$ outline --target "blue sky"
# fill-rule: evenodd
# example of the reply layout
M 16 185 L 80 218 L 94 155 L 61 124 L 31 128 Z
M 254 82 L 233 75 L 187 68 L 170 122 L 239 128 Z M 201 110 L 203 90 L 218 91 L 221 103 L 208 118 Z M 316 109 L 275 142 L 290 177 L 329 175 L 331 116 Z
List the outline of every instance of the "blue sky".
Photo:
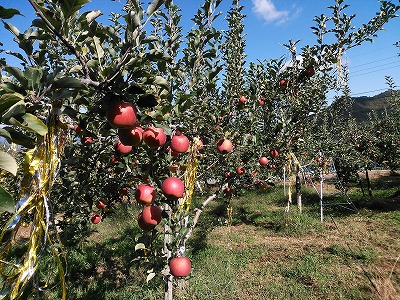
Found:
M 243 0 L 239 3 L 245 7 L 243 11 L 245 15 L 246 52 L 248 61 L 253 61 L 280 57 L 288 54 L 286 50 L 282 45 L 288 43 L 289 39 L 296 40 L 301 40 L 299 47 L 315 43 L 315 38 L 310 28 L 314 24 L 313 17 L 322 14 L 329 15 L 330 11 L 326 7 L 334 4 L 334 0 Z M 367 42 L 361 46 L 349 50 L 345 57 L 349 67 L 350 75 L 350 86 L 353 96 L 371 96 L 386 90 L 385 75 L 393 76 L 398 87 L 400 84 L 400 49 L 393 46 L 396 41 L 400 41 L 400 18 L 396 18 L 386 25 L 384 31 L 380 31 L 374 43 Z M 344 0 L 349 6 L 347 13 L 357 15 L 353 22 L 354 26 L 358 26 L 374 17 L 379 8 L 379 2 L 375 0 Z M 1 0 L 1 5 L 5 7 L 16 7 L 26 17 L 18 16 L 10 21 L 21 30 L 25 29 L 33 17 L 33 11 L 27 0 Z M 182 19 L 185 30 L 190 29 L 191 24 L 190 20 L 203 2 L 202 0 L 174 0 L 176 4 L 182 8 Z M 104 14 L 104 19 L 108 16 L 110 11 L 119 11 L 122 7 L 123 0 L 116 1 L 106 0 L 93 0 L 86 6 L 86 10 L 101 10 Z M 225 17 L 232 0 L 223 0 L 219 8 L 223 14 L 219 19 L 218 27 L 226 28 Z M 4 28 L 0 26 L 0 40 L 5 44 L 5 48 L 9 49 L 11 37 Z

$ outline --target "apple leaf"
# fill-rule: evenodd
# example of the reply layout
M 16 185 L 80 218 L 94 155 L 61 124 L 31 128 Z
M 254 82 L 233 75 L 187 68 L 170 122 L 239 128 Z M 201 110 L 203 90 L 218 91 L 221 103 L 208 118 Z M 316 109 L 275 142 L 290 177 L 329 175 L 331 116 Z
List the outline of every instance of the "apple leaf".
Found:
M 153 14 L 164 2 L 164 0 L 154 0 L 148 7 L 147 12 L 147 16 L 149 16 Z
M 18 166 L 16 161 L 11 155 L 6 152 L 0 150 L 0 168 L 5 170 L 11 173 L 15 176 L 17 172 Z
M 64 77 L 58 80 L 53 83 L 52 87 L 57 88 L 84 88 L 85 86 L 79 79 L 71 77 Z
M 42 121 L 32 114 L 27 113 L 17 118 L 19 119 L 13 118 L 12 117 L 9 121 L 10 124 L 20 127 L 38 134 L 43 136 L 48 133 L 47 132 L 47 127 Z
M 17 9 L 9 8 L 5 8 L 2 6 L 0 6 L 0 19 L 10 19 L 15 15 L 21 15 L 21 14 Z
M 148 274 L 146 279 L 146 283 L 150 282 L 149 281 L 155 277 L 156 273 L 154 272 L 152 272 Z
M 135 245 L 135 251 L 139 250 L 146 249 L 146 247 L 143 243 L 139 243 Z
M 4 189 L 0 186 L 0 212 L 8 212 L 13 213 L 14 211 L 14 201 L 12 195 L 10 194 Z

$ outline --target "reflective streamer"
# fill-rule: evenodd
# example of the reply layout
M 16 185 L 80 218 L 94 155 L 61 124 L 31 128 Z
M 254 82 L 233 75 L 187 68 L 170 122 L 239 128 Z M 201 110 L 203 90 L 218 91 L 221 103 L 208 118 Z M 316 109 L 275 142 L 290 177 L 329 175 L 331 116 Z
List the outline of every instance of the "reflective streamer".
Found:
M 37 146 L 33 149 L 27 151 L 25 157 L 23 169 L 23 177 L 20 184 L 19 197 L 20 200 L 16 203 L 16 211 L 3 228 L 0 237 L 0 275 L 2 276 L 4 284 L 0 293 L 0 299 L 19 299 L 23 293 L 26 286 L 32 279 L 37 269 L 42 254 L 46 248 L 50 247 L 57 267 L 59 271 L 62 291 L 62 299 L 66 299 L 64 271 L 61 258 L 64 254 L 63 251 L 59 251 L 53 243 L 49 230 L 50 220 L 50 213 L 48 199 L 53 184 L 60 168 L 60 157 L 64 148 L 64 142 L 63 133 L 59 125 L 62 125 L 58 119 L 59 110 L 53 109 L 50 113 L 47 123 L 48 133 L 44 136 L 37 136 Z M 20 264 L 14 264 L 6 261 L 7 256 L 13 245 L 12 234 L 5 234 L 9 232 L 16 234 L 24 219 L 25 221 L 28 214 L 33 216 L 32 226 L 26 251 Z M 40 289 L 44 289 L 49 285 L 46 281 Z M 61 105 L 61 103 L 56 103 L 52 106 Z

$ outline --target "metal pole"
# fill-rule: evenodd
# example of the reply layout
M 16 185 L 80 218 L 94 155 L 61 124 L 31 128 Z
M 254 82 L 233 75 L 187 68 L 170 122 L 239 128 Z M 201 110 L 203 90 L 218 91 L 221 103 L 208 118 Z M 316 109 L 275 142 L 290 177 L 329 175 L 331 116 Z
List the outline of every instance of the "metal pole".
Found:
M 320 210 L 321 218 L 321 222 L 323 222 L 323 217 L 324 219 L 323 214 L 323 179 L 322 168 L 320 171 Z

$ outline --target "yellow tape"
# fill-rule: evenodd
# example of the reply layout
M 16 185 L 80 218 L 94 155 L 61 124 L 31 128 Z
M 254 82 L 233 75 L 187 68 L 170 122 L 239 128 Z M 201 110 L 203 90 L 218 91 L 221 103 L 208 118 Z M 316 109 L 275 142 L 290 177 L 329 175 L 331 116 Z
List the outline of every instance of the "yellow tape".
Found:
M 43 246 L 45 241 L 49 243 L 59 269 L 62 292 L 62 299 L 66 299 L 65 281 L 63 268 L 61 261 L 48 233 L 47 198 L 51 190 L 60 162 L 60 156 L 64 148 L 64 140 L 59 138 L 58 117 L 56 114 L 51 114 L 47 121 L 48 132 L 44 137 L 37 135 L 37 145 L 34 149 L 26 151 L 23 170 L 23 178 L 21 182 L 18 198 L 20 201 L 24 201 L 19 209 L 8 221 L 1 232 L 0 241 L 5 245 L 0 255 L 0 274 L 6 282 L 5 286 L 10 289 L 8 295 L 11 300 L 20 298 L 25 287 L 33 275 L 37 268 L 39 260 L 38 253 Z M 21 218 L 13 229 L 15 233 L 28 213 L 32 213 L 34 217 L 32 223 L 32 231 L 30 235 L 28 247 L 24 256 L 23 264 L 19 265 L 14 265 L 14 272 L 10 273 L 10 263 L 6 263 L 6 258 L 13 245 L 11 237 L 6 241 L 2 241 L 9 230 L 10 225 L 18 215 Z

